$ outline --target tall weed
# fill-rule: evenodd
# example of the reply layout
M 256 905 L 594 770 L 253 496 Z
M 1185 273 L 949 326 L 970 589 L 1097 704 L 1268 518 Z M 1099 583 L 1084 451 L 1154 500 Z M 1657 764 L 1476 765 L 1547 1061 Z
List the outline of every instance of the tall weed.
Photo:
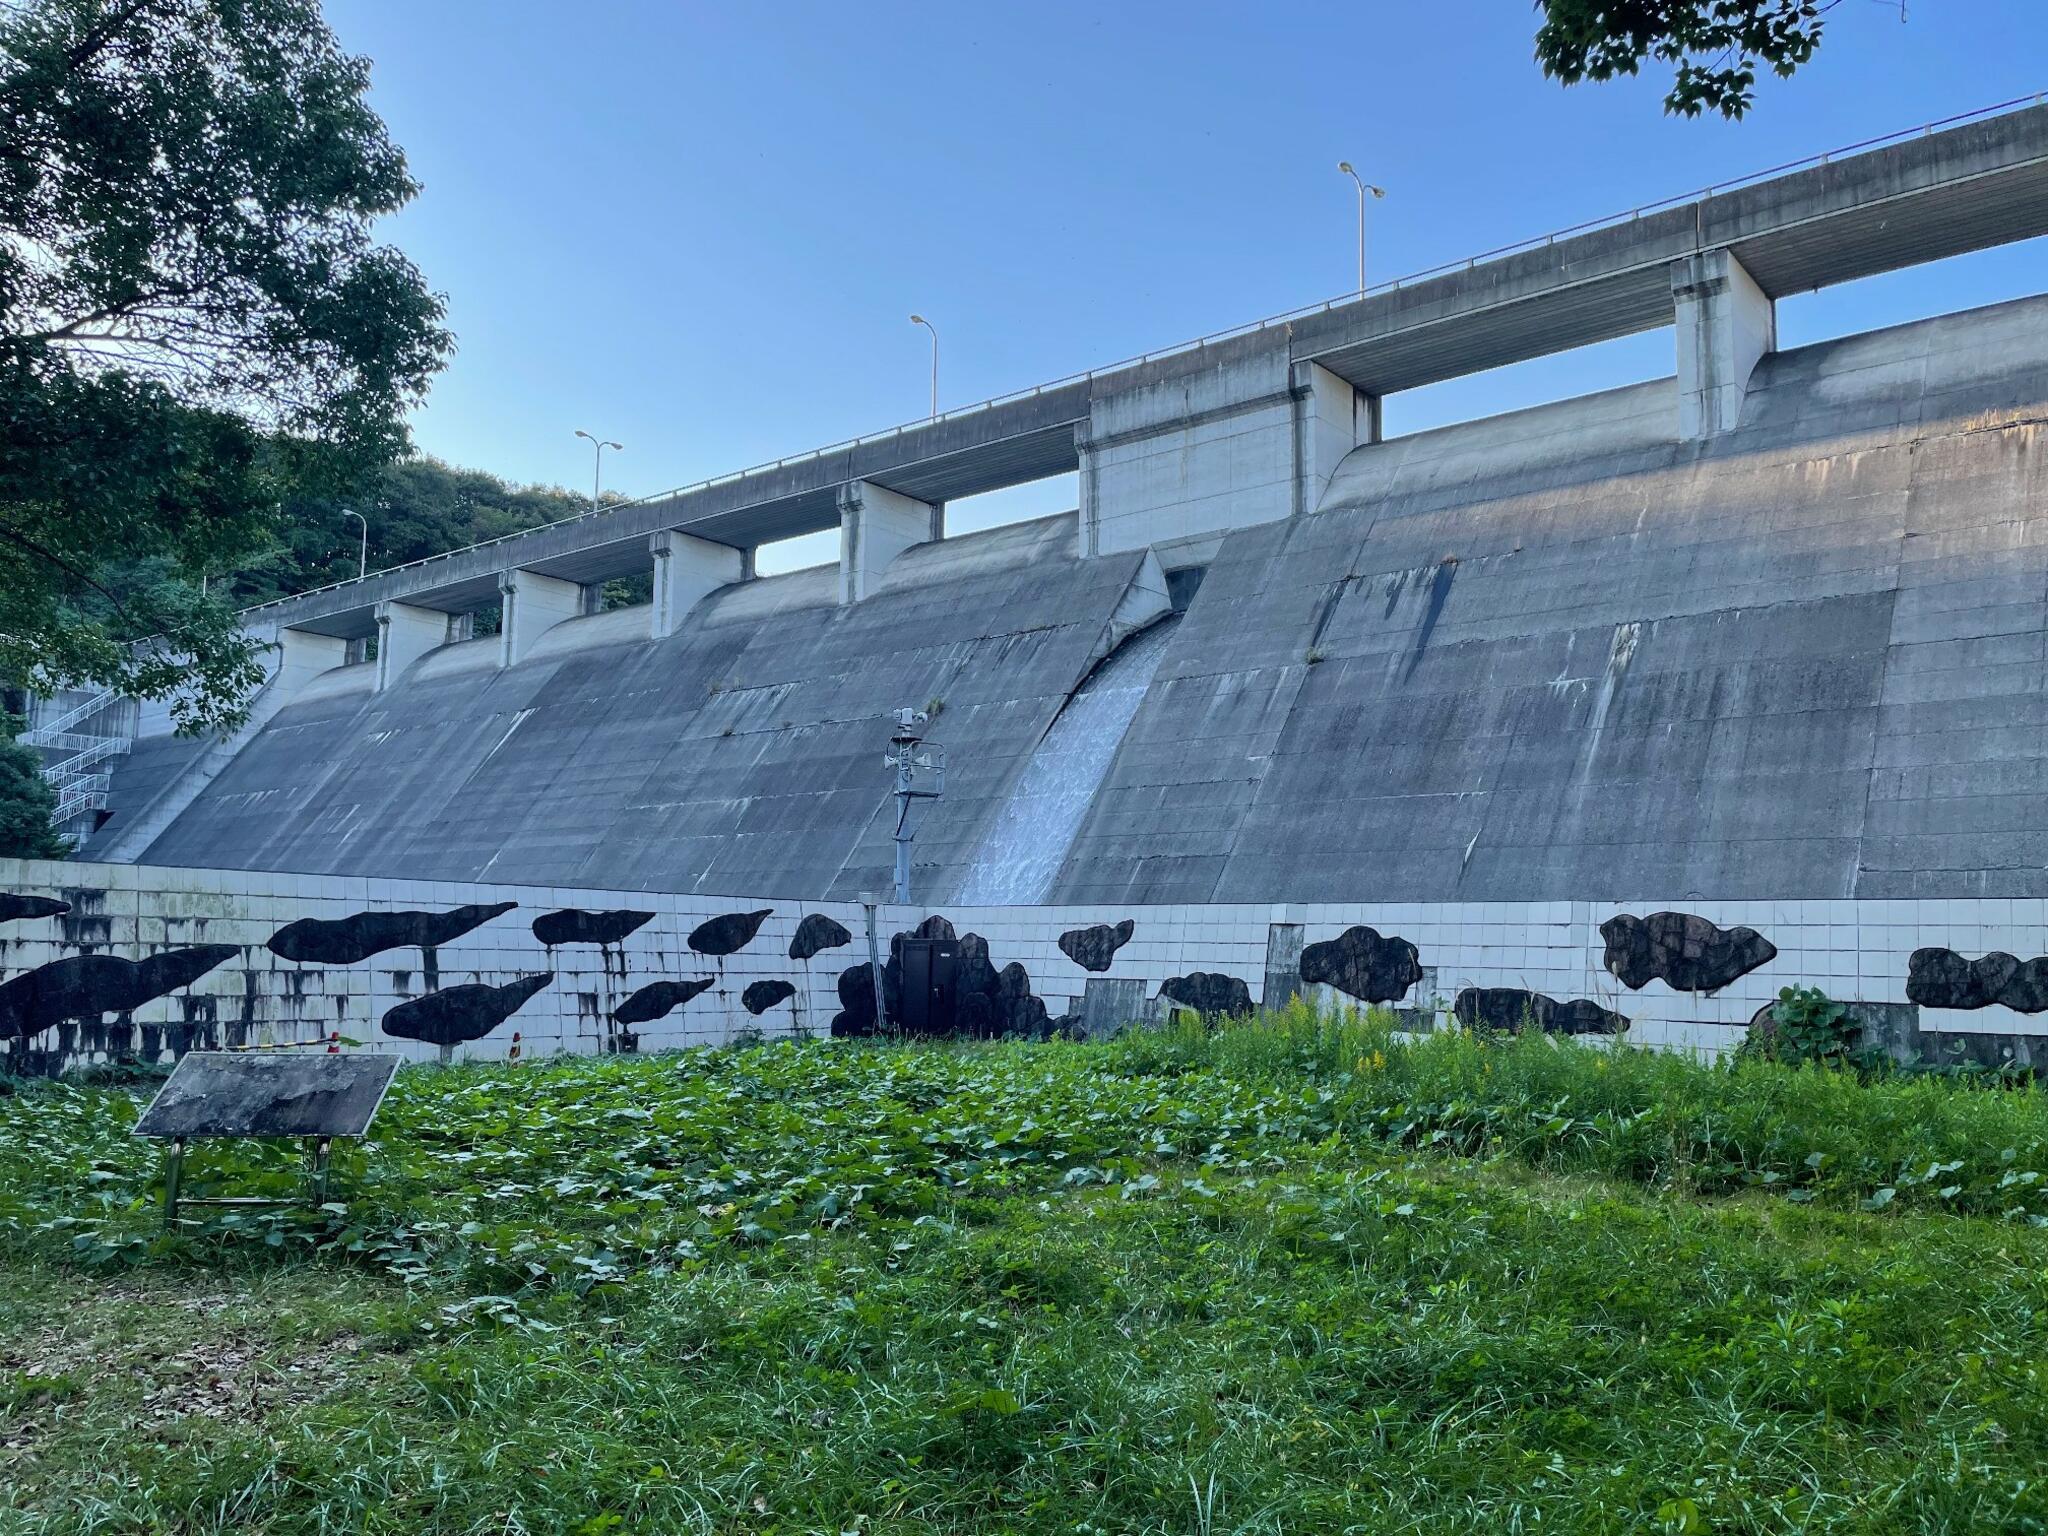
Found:
M 1827 1193 L 1885 1205 L 1895 1200 L 2048 1223 L 2041 1184 L 2048 1167 L 2048 1100 L 2033 1082 L 1994 1088 L 1952 1078 L 1906 1075 L 1868 1081 L 1837 1067 L 1736 1059 L 1708 1062 L 1676 1053 L 1524 1034 L 1498 1039 L 1456 1030 L 1404 1036 L 1387 1012 L 1321 1012 L 1298 998 L 1286 1008 L 1211 1030 L 1194 1021 L 1128 1032 L 1102 1050 L 1106 1067 L 1136 1076 L 1220 1077 L 1259 1085 L 1276 1098 L 1317 1101 L 1319 1118 L 1347 1134 L 1469 1154 L 1508 1155 L 1546 1169 L 1599 1173 L 1715 1194 L 1747 1187 L 1777 1187 L 1803 1200 Z

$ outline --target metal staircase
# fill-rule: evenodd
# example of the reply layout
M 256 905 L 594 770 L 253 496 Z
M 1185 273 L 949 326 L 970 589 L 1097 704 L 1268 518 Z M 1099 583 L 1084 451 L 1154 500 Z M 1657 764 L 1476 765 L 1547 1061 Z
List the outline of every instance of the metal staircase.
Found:
M 57 794 L 57 803 L 52 822 L 76 847 L 94 830 L 93 813 L 106 808 L 111 776 L 108 760 L 132 750 L 134 725 L 119 694 L 112 689 L 97 692 L 57 714 L 39 719 L 18 739 L 57 757 L 46 759 L 43 776 Z

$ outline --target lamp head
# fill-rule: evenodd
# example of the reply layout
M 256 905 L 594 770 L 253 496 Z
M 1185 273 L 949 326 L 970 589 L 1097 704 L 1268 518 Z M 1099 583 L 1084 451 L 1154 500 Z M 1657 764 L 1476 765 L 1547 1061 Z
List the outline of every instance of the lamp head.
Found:
M 1368 184 L 1367 189 L 1375 199 L 1383 199 L 1386 194 L 1384 188 L 1377 185 Z
M 1348 160 L 1339 162 L 1338 168 L 1340 173 L 1356 175 L 1352 165 Z
M 925 325 L 930 324 L 921 315 L 913 313 L 910 317 L 910 323 L 917 325 Z

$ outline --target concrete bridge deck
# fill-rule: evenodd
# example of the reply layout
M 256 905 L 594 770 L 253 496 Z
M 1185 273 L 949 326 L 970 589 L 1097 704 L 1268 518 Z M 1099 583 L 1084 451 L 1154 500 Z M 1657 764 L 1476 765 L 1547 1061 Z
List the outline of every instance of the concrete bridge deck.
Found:
M 487 543 L 248 610 L 251 628 L 357 640 L 375 634 L 380 603 L 455 614 L 489 606 L 512 570 L 585 586 L 647 569 L 650 536 L 671 529 L 738 550 L 843 524 L 846 487 L 865 484 L 930 506 L 1082 467 L 1092 424 L 1130 419 L 1129 401 L 1151 400 L 1140 433 L 1185 433 L 1195 420 L 1278 398 L 1272 379 L 1298 380 L 1311 364 L 1368 398 L 1674 323 L 1673 263 L 1712 252 L 1730 255 L 1767 299 L 2048 233 L 2048 104 L 1997 113 L 1675 203 L 1171 351 L 616 509 Z

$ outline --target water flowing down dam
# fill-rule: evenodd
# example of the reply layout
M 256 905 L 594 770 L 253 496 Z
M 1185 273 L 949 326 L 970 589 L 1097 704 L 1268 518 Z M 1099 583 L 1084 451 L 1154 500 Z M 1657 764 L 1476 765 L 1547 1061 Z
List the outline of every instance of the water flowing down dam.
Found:
M 1034 905 L 1047 900 L 1072 842 L 1147 691 L 1177 621 L 1169 617 L 1123 642 L 1090 673 L 1044 734 L 991 823 L 955 899 L 970 905 Z

